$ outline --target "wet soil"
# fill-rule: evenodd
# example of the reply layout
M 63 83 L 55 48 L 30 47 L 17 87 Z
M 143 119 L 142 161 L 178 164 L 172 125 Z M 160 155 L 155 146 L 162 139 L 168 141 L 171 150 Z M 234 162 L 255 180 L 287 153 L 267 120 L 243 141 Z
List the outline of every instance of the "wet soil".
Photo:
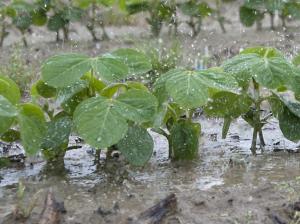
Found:
M 222 120 L 207 119 L 202 117 L 198 119 L 203 126 L 198 160 L 172 163 L 168 159 L 167 140 L 152 132 L 155 143 L 155 152 L 149 164 L 142 168 L 132 168 L 120 158 L 109 162 L 95 162 L 94 150 L 85 145 L 80 149 L 68 151 L 63 165 L 53 168 L 39 156 L 26 159 L 25 163 L 18 162 L 0 170 L 0 223 L 14 223 L 9 215 L 17 202 L 16 197 L 18 179 L 22 179 L 26 187 L 26 202 L 30 201 L 37 191 L 42 190 L 36 206 L 28 223 L 35 223 L 41 212 L 47 190 L 51 187 L 58 201 L 64 201 L 67 213 L 63 215 L 63 223 L 126 223 L 130 217 L 135 218 L 143 211 L 171 193 L 176 193 L 178 204 L 176 213 L 170 223 L 281 223 L 275 220 L 281 219 L 282 223 L 292 223 L 291 217 L 285 212 L 287 205 L 298 200 L 300 196 L 300 156 L 298 152 L 298 145 L 283 138 L 276 120 L 272 120 L 263 128 L 267 145 L 264 153 L 258 152 L 258 156 L 252 156 L 250 150 L 252 130 L 243 120 L 238 120 L 234 123 L 226 140 L 221 139 Z M 280 28 L 274 31 L 267 29 L 268 20 L 264 21 L 264 29 L 257 33 L 254 28 L 243 28 L 238 21 L 237 2 L 225 7 L 224 12 L 232 23 L 226 25 L 227 33 L 223 34 L 215 21 L 209 20 L 204 23 L 203 30 L 194 40 L 188 35 L 189 31 L 183 24 L 177 37 L 181 45 L 183 57 L 182 64 L 194 66 L 196 61 L 203 56 L 208 49 L 212 65 L 217 64 L 222 60 L 236 54 L 243 48 L 259 45 L 277 47 L 288 55 L 295 55 L 300 47 L 300 39 L 299 24 L 290 22 L 287 31 Z M 40 63 L 49 56 L 62 52 L 78 52 L 96 55 L 121 47 L 135 47 L 152 41 L 147 26 L 141 22 L 137 27 L 108 27 L 108 33 L 113 39 L 96 43 L 91 42 L 87 32 L 77 24 L 72 24 L 73 30 L 70 42 L 54 43 L 55 36 L 42 29 L 35 29 L 29 41 L 29 49 L 22 49 L 22 54 L 34 68 L 34 72 L 39 73 Z M 7 40 L 4 47 L 0 52 L 0 65 L 8 63 L 9 57 L 14 51 L 13 44 L 20 40 L 19 34 L 15 31 Z M 2 156 L 17 154 L 23 150 L 16 144 L 8 147 L 8 152 L 3 152 L 4 148 L 1 144 L 0 151 Z M 160 38 L 167 45 L 171 39 L 165 30 Z M 73 136 L 70 144 L 75 144 Z

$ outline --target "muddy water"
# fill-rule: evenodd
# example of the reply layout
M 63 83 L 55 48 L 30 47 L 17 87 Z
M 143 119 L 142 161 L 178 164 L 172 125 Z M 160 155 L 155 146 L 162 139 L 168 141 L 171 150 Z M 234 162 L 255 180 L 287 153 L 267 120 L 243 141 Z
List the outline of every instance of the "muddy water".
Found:
M 27 198 L 31 198 L 35 192 L 42 189 L 44 195 L 50 186 L 60 201 L 64 201 L 67 212 L 64 216 L 64 223 L 122 223 L 129 217 L 133 217 L 159 200 L 172 192 L 177 195 L 179 208 L 176 217 L 177 222 L 182 223 L 272 223 L 268 216 L 268 211 L 296 198 L 290 198 L 298 195 L 299 186 L 295 183 L 295 179 L 300 175 L 300 154 L 285 151 L 288 149 L 295 150 L 297 146 L 283 138 L 276 121 L 272 120 L 265 127 L 264 133 L 267 146 L 264 153 L 258 152 L 256 158 L 250 154 L 251 134 L 251 128 L 241 120 L 234 123 L 226 140 L 222 140 L 220 136 L 221 120 L 215 120 L 199 119 L 202 125 L 203 134 L 198 159 L 188 162 L 170 163 L 167 159 L 167 140 L 152 132 L 155 143 L 155 153 L 149 164 L 143 168 L 133 168 L 118 159 L 108 164 L 104 162 L 95 164 L 93 152 L 89 147 L 85 146 L 78 150 L 69 151 L 65 158 L 64 170 L 57 167 L 50 170 L 40 157 L 29 159 L 33 166 L 26 162 L 25 167 L 18 166 L 1 169 L 0 174 L 2 178 L 0 184 L 0 223 L 3 222 L 5 216 L 11 212 L 16 201 L 15 197 L 19 178 L 22 178 L 26 186 Z M 38 205 L 33 212 L 33 220 L 41 210 L 43 201 L 41 196 Z M 284 183 L 292 183 L 289 188 L 279 188 Z M 275 147 L 280 152 L 272 152 Z

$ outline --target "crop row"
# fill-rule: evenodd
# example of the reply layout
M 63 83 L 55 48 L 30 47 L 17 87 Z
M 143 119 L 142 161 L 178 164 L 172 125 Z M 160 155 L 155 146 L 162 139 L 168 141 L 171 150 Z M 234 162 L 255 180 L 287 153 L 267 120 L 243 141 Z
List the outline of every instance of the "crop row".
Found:
M 201 30 L 203 20 L 208 17 L 213 18 L 219 23 L 223 32 L 226 32 L 225 23 L 229 21 L 221 14 L 222 4 L 228 2 L 236 0 L 217 0 L 213 1 L 195 0 L 180 1 L 172 0 L 168 1 L 160 0 L 78 0 L 71 1 L 57 0 L 37 0 L 29 2 L 25 0 L 0 1 L 0 46 L 2 46 L 5 38 L 8 36 L 10 30 L 17 29 L 22 35 L 24 44 L 27 45 L 25 34 L 31 32 L 32 26 L 45 26 L 51 31 L 56 33 L 57 41 L 61 39 L 59 33 L 63 32 L 63 39 L 68 40 L 69 36 L 71 22 L 80 21 L 87 29 L 95 41 L 102 39 L 108 38 L 105 28 L 105 20 L 103 14 L 104 9 L 118 8 L 128 16 L 142 12 L 147 12 L 144 15 L 145 19 L 151 28 L 152 36 L 158 36 L 164 25 L 169 27 L 170 32 L 176 33 L 179 25 L 183 23 L 187 24 L 192 30 L 192 36 L 197 36 Z M 286 26 L 287 19 L 291 20 L 300 19 L 300 2 L 297 0 L 245 0 L 245 3 L 239 8 L 241 22 L 246 26 L 252 26 L 256 23 L 258 29 L 261 29 L 263 19 L 266 15 L 270 15 L 272 30 L 274 27 L 274 19 L 276 12 L 280 16 L 283 26 Z M 98 37 L 96 32 L 97 28 L 102 28 L 102 37 Z M 179 18 L 178 14 L 183 14 L 186 18 Z
M 202 108 L 208 117 L 218 117 L 225 118 L 221 137 L 226 138 L 231 122 L 241 116 L 253 129 L 253 137 L 251 149 L 255 155 L 257 146 L 256 142 L 258 138 L 262 150 L 265 145 L 262 129 L 270 117 L 276 117 L 279 121 L 281 131 L 286 138 L 293 141 L 300 141 L 300 80 L 299 57 L 295 57 L 292 62 L 285 58 L 282 53 L 272 48 L 259 47 L 245 49 L 238 55 L 224 62 L 222 66 L 203 70 L 188 70 L 184 68 L 177 68 L 160 75 L 152 87 L 148 88 L 140 82 L 128 81 L 151 72 L 152 66 L 146 55 L 133 49 L 121 49 L 96 57 L 90 57 L 80 54 L 62 54 L 51 57 L 43 63 L 41 70 L 42 78 L 31 87 L 31 99 L 24 103 L 17 85 L 10 79 L 4 76 L 0 76 L 0 137 L 2 141 L 12 142 L 20 140 L 27 154 L 32 155 L 41 151 L 47 160 L 54 161 L 63 158 L 68 147 L 70 134 L 82 137 L 86 143 L 96 149 L 119 150 L 131 164 L 139 166 L 145 164 L 150 158 L 153 153 L 153 140 L 148 132 L 150 128 L 154 131 L 165 136 L 169 143 L 169 154 L 171 159 L 192 159 L 197 156 L 201 127 L 199 123 L 193 121 L 192 116 L 198 108 Z M 262 116 L 261 107 L 262 102 L 267 102 L 270 106 L 269 114 Z

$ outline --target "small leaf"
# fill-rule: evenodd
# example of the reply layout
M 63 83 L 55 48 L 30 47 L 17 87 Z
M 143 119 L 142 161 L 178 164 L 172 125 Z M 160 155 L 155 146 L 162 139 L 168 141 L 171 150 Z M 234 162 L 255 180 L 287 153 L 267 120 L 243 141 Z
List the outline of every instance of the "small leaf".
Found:
M 117 144 L 117 147 L 124 156 L 129 162 L 131 164 L 135 166 L 143 166 L 151 157 L 153 153 L 153 149 L 154 145 L 153 140 L 149 133 L 148 134 L 147 130 L 139 126 L 130 126 L 127 133 L 123 139 Z
M 111 55 L 119 59 L 125 64 L 128 66 L 129 70 L 130 76 L 135 75 L 140 75 L 145 73 L 151 70 L 152 68 L 152 64 L 150 63 L 150 59 L 144 54 L 140 52 L 133 49 L 128 49 L 130 48 L 126 49 L 121 49 L 114 51 Z
M 15 105 L 20 102 L 21 97 L 20 90 L 16 83 L 12 80 L 7 77 L 0 75 L 0 95 L 4 96 L 7 99 L 12 103 Z
M 42 109 L 36 105 L 28 103 L 20 105 L 20 108 L 18 117 L 18 121 L 20 128 L 20 132 L 21 136 L 22 144 L 26 152 L 27 153 L 31 155 L 37 153 L 41 148 L 41 144 L 45 136 L 46 130 L 46 123 Z

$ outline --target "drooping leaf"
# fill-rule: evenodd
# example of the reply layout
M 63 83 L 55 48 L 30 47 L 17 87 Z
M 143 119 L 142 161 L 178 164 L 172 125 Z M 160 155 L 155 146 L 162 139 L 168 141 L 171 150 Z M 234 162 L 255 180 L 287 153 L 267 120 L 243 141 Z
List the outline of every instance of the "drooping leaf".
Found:
M 153 151 L 153 149 L 154 145 L 153 140 L 149 133 L 148 134 L 147 130 L 139 126 L 133 125 L 135 126 L 129 126 L 127 133 L 123 139 L 117 144 L 117 147 L 124 156 L 129 162 L 131 164 L 135 166 L 142 166 L 151 158 Z
M 213 116 L 217 117 L 228 118 L 234 119 L 247 112 L 252 104 L 252 102 L 251 98 L 247 95 L 240 95 L 229 92 L 221 92 L 223 91 L 216 93 L 204 108 L 205 113 L 209 116 Z
M 197 156 L 199 144 L 199 138 L 201 130 L 201 128 L 200 124 L 196 123 L 192 123 L 188 121 L 184 120 L 181 120 L 175 123 L 170 131 L 169 142 L 171 149 L 171 150 L 172 155 L 170 156 L 176 160 L 189 160 L 193 159 Z

